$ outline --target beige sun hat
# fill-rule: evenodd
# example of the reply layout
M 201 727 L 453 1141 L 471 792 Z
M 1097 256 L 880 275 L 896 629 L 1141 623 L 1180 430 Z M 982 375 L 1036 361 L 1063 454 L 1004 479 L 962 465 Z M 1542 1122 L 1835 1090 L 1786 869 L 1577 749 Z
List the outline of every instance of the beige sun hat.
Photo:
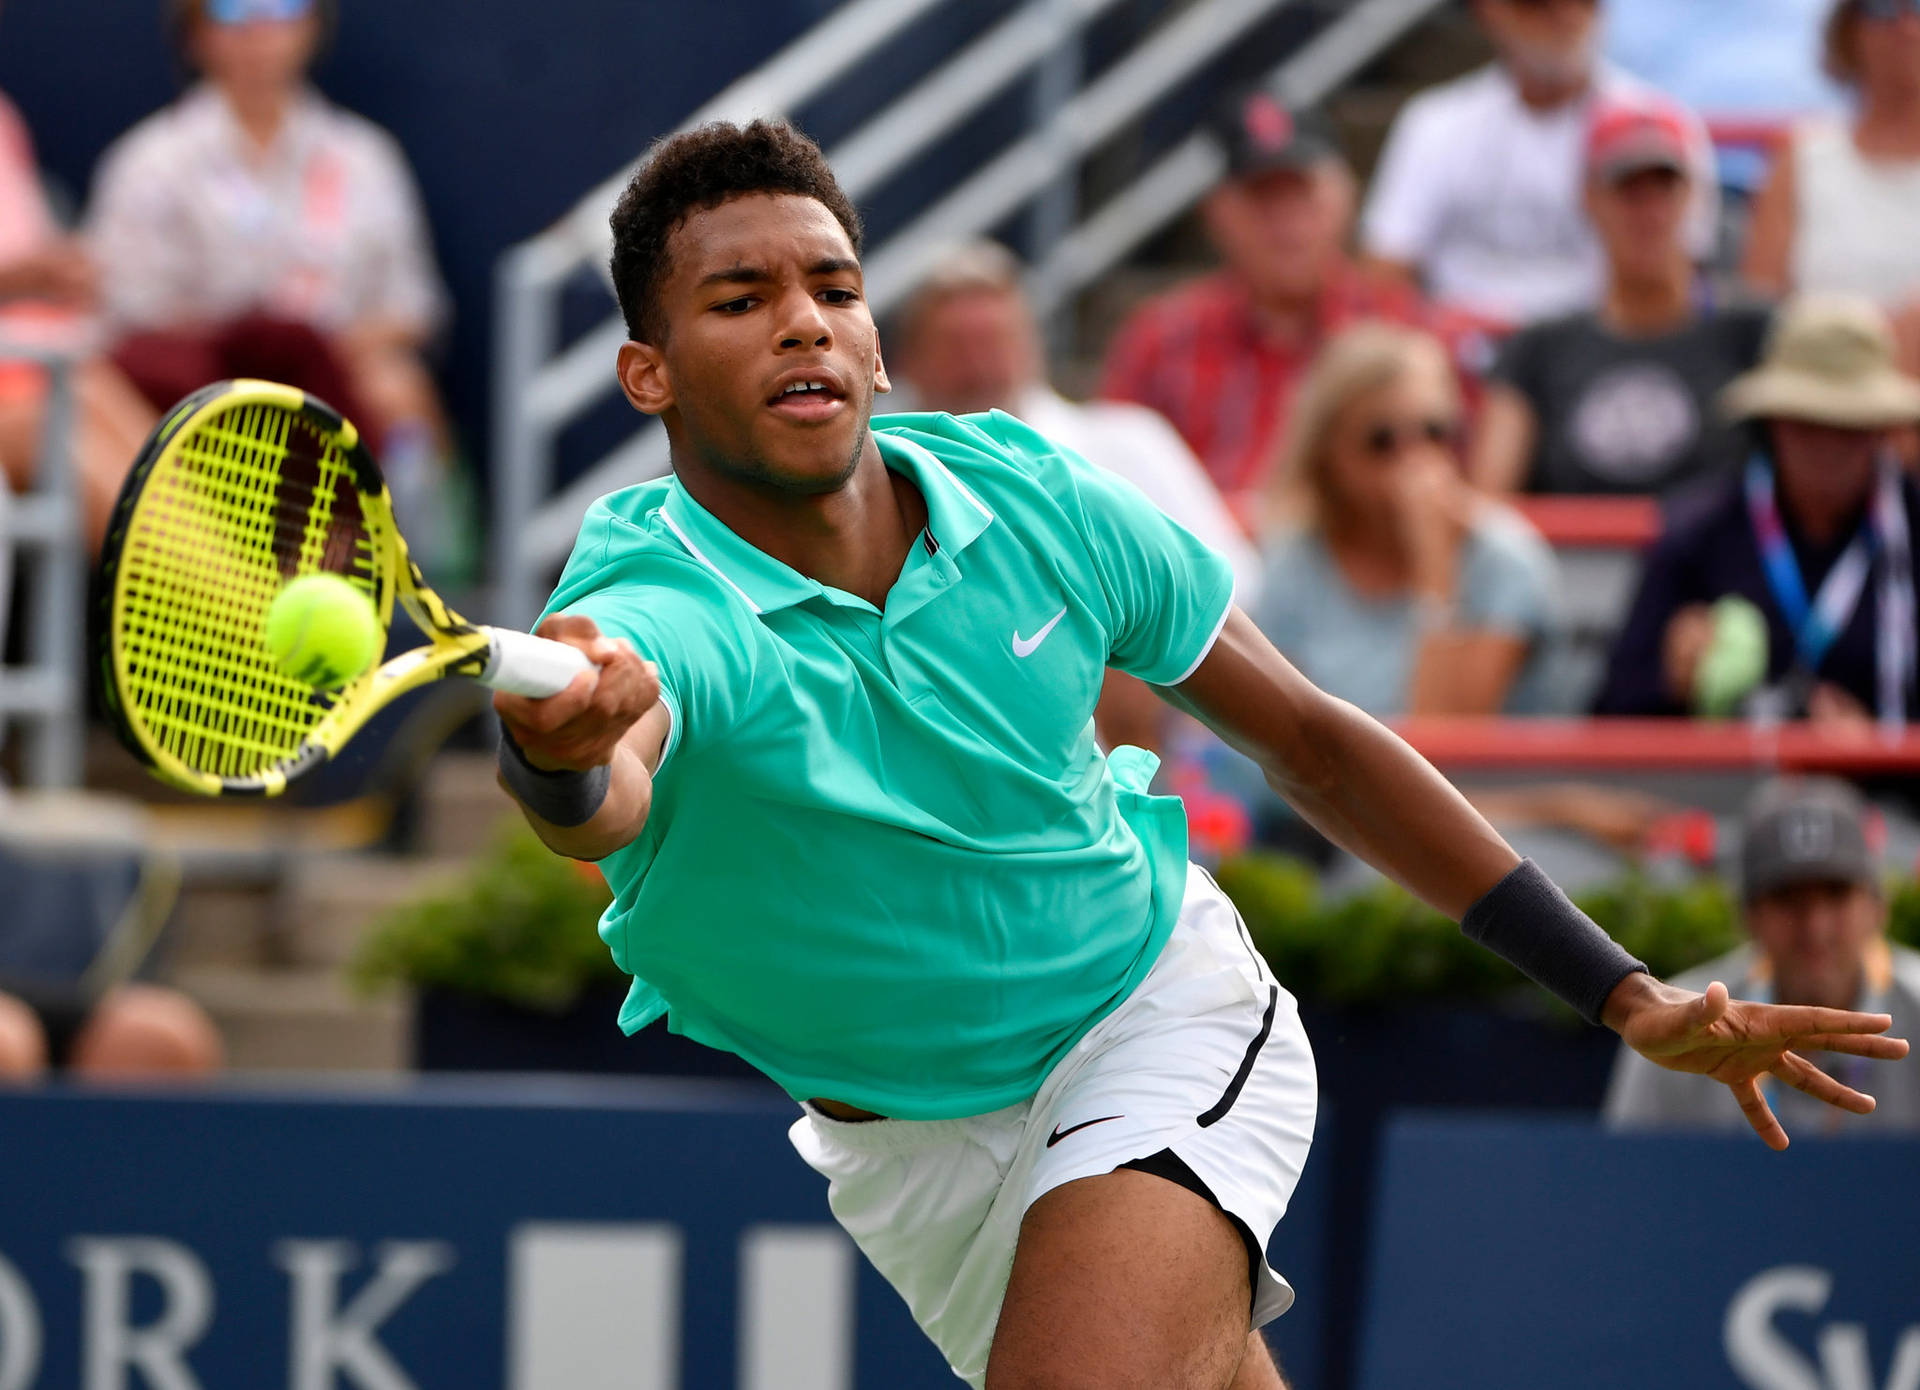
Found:
M 1884 314 L 1865 298 L 1835 295 L 1805 295 L 1788 302 L 1778 312 L 1760 365 L 1732 381 L 1720 395 L 1721 408 L 1730 419 L 1779 418 L 1864 430 L 1888 428 L 1920 421 L 1920 382 L 1898 370 L 1893 335 Z

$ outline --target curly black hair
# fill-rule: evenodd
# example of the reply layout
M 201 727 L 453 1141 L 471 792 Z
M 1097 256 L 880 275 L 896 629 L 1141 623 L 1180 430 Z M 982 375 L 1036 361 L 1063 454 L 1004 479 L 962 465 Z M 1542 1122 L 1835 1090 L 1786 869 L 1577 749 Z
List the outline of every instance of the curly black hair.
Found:
M 693 212 L 716 207 L 734 198 L 757 194 L 794 195 L 816 199 L 839 221 L 858 255 L 864 235 L 858 213 L 839 185 L 821 150 L 811 139 L 784 121 L 755 120 L 744 127 L 718 121 L 659 140 L 622 195 L 610 217 L 614 240 L 610 272 L 630 338 L 640 342 L 662 343 L 666 330 L 658 302 L 659 289 L 669 270 L 668 245 L 672 232 Z

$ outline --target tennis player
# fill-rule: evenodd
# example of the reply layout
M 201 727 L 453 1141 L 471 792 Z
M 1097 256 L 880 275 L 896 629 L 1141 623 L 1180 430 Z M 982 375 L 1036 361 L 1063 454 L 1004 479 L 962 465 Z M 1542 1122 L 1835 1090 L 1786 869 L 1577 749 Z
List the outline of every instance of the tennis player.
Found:
M 1257 1331 L 1294 1298 L 1263 1256 L 1305 1162 L 1317 1102 L 1314 1064 L 1293 1000 L 1255 953 L 1233 907 L 1188 856 L 1181 803 L 1149 794 L 1150 755 L 1096 747 L 1089 718 L 1109 666 L 1147 681 L 1250 755 L 1310 821 L 1654 1061 L 1728 1083 L 1764 1141 L 1787 1143 L 1758 1084 L 1769 1075 L 1850 1112 L 1873 1106 L 1792 1049 L 1904 1056 L 1885 1015 L 1732 1002 L 1718 983 L 1701 996 L 1656 983 L 1389 730 L 1307 683 L 1232 604 L 1230 568 L 1127 486 L 1005 415 L 869 417 L 888 380 L 862 285 L 859 220 L 814 144 L 784 124 L 708 125 L 661 143 L 615 210 L 612 272 L 630 334 L 617 363 L 627 399 L 667 427 L 675 472 L 594 504 L 539 632 L 583 649 L 600 668 L 548 700 L 495 697 L 504 728 L 501 777 L 552 849 L 601 864 L 615 895 L 600 932 L 634 982 L 619 1019 L 630 1033 L 653 1021 L 749 1060 L 803 1105 L 792 1142 L 829 1183 L 830 1206 L 964 1380 L 993 1390 L 1268 1390 L 1283 1383 Z

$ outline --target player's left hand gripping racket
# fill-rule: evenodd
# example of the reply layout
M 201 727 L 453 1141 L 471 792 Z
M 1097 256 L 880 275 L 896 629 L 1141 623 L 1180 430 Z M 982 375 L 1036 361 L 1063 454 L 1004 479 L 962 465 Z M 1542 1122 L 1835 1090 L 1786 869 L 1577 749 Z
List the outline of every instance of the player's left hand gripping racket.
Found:
M 577 648 L 517 632 L 468 624 L 426 585 L 396 526 L 383 478 L 351 422 L 296 387 L 244 379 L 210 385 L 176 406 L 148 440 L 121 491 L 102 552 L 96 646 L 109 712 L 123 743 L 163 781 L 208 796 L 270 796 L 334 755 L 375 712 L 409 690 L 449 676 L 470 676 L 496 689 L 538 698 L 557 693 L 591 663 Z M 335 691 L 320 691 L 280 673 L 261 639 L 266 610 L 288 580 L 320 570 L 342 576 L 371 599 L 384 643 L 396 597 L 430 642 L 376 666 Z

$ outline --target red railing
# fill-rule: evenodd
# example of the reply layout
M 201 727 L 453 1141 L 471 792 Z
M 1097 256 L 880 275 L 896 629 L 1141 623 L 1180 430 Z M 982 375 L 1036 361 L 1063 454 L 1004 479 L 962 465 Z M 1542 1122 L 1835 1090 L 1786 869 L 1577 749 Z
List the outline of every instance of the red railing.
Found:
M 1429 760 L 1444 768 L 1521 769 L 1605 769 L 1655 771 L 1816 771 L 1853 776 L 1920 773 L 1920 731 L 1889 738 L 1876 729 L 1790 724 L 1762 728 L 1743 723 L 1673 719 L 1518 719 L 1496 718 L 1425 718 L 1396 720 L 1395 729 Z
M 1658 501 L 1651 496 L 1540 496 L 1511 497 L 1510 502 L 1555 548 L 1642 549 L 1658 535 L 1661 522 Z

